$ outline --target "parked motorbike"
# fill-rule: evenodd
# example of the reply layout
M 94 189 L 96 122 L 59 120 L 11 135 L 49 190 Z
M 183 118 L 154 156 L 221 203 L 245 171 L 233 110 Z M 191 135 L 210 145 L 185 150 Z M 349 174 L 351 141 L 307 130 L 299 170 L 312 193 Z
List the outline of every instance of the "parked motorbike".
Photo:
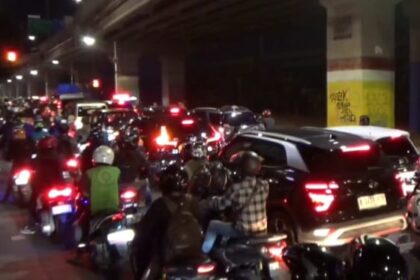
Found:
M 412 193 L 408 195 L 407 212 L 407 221 L 411 229 L 416 233 L 420 233 L 420 173 L 418 172 L 417 171 L 413 179 L 414 183 L 415 181 L 415 186 Z

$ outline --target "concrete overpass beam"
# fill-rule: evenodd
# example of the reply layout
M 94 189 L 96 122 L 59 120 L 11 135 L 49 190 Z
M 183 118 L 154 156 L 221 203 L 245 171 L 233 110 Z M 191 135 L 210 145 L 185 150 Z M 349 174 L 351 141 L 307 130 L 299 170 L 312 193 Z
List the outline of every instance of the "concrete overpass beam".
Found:
M 172 103 L 185 102 L 186 83 L 185 72 L 185 56 L 178 54 L 165 54 L 160 56 L 161 67 L 162 83 L 162 104 L 166 106 Z
M 407 2 L 410 20 L 410 84 L 409 107 L 410 113 L 409 115 L 410 129 L 416 132 L 420 132 L 420 109 L 419 111 L 420 103 L 420 2 L 417 0 L 411 0 Z
M 129 50 L 122 48 L 118 48 L 118 73 L 117 77 L 118 91 L 121 92 L 128 92 L 139 98 L 140 98 L 139 81 L 139 58 L 140 54 L 133 50 Z
M 327 76 L 328 88 L 327 92 L 328 112 L 328 126 L 345 125 L 357 125 L 361 116 L 366 115 L 370 117 L 371 124 L 391 127 L 395 124 L 394 103 L 394 29 L 395 7 L 398 0 L 323 0 L 323 4 L 327 10 L 327 48 L 328 72 Z

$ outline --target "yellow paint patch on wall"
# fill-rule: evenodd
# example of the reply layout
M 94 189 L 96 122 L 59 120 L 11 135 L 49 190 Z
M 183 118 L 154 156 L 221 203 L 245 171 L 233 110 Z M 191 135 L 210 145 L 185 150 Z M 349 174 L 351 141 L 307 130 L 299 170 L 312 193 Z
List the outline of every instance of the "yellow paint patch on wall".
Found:
M 395 123 L 394 110 L 394 86 L 393 82 L 385 81 L 337 81 L 328 83 L 327 103 L 328 113 L 328 126 L 354 125 L 358 125 L 360 116 L 366 115 L 370 116 L 371 124 L 374 125 L 389 127 L 394 127 Z

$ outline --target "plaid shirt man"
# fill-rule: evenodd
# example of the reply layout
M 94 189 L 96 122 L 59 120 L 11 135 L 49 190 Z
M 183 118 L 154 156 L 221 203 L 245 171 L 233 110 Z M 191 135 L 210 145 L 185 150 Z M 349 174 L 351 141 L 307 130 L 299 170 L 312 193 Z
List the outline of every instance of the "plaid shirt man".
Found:
M 229 188 L 223 197 L 215 197 L 210 203 L 213 208 L 222 211 L 229 208 L 235 212 L 239 210 L 239 212 L 234 223 L 235 228 L 246 234 L 266 232 L 267 228 L 267 224 L 266 203 L 269 191 L 269 185 L 267 181 L 253 177 L 247 177 L 242 182 L 234 184 Z

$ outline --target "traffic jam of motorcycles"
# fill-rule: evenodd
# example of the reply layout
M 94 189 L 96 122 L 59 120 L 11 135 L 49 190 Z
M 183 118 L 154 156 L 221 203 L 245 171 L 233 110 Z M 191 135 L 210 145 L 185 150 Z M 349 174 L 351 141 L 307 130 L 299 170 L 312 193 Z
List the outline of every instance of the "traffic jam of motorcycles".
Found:
M 283 128 L 277 126 L 268 109 L 260 115 L 244 107 L 234 105 L 217 108 L 203 107 L 188 109 L 181 103 L 168 106 L 141 107 L 126 99 L 109 101 L 63 100 L 52 98 L 3 100 L 2 109 L 2 157 L 9 165 L 2 202 L 27 213 L 27 219 L 19 234 L 27 238 L 41 237 L 70 254 L 66 265 L 92 270 L 99 275 L 114 275 L 114 279 L 418 279 L 411 275 L 404 253 L 410 250 L 411 236 L 420 233 L 420 199 L 417 180 L 418 151 L 406 131 L 364 125 L 349 127 L 319 127 Z

